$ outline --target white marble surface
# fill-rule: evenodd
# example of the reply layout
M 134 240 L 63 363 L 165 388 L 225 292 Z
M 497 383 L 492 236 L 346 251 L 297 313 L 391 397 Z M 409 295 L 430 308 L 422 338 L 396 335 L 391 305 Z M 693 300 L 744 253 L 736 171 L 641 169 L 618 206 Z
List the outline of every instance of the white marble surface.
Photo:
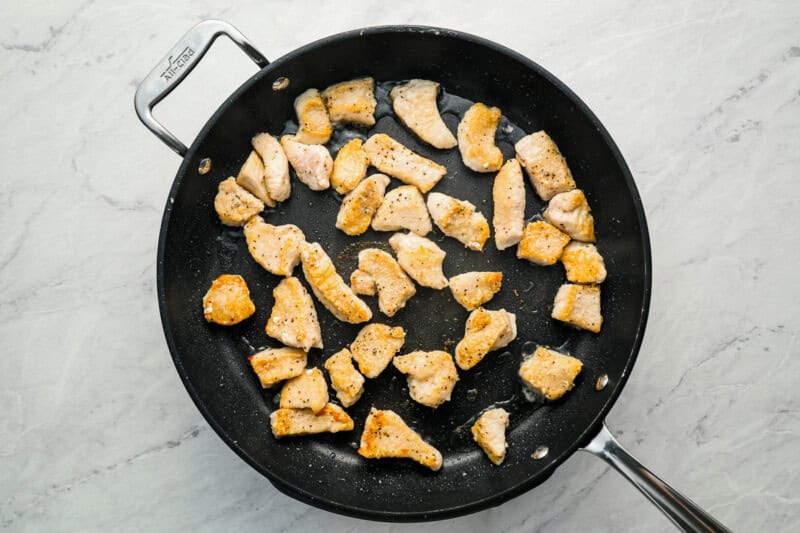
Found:
M 486 36 L 532 57 L 569 84 L 602 119 L 624 152 L 643 195 L 653 240 L 654 292 L 649 327 L 637 366 L 608 421 L 634 454 L 737 531 L 800 531 L 800 393 L 800 284 L 795 271 L 800 258 L 798 200 L 800 193 L 800 5 L 796 2 L 647 2 L 618 0 L 575 4 L 557 1 L 479 2 L 321 2 L 68 2 L 3 2 L 0 13 L 0 158 L 3 162 L 0 221 L 0 528 L 18 531 L 198 530 L 351 531 L 670 531 L 669 523 L 616 474 L 588 455 L 576 454 L 542 486 L 494 510 L 430 525 L 378 525 L 318 511 L 283 496 L 227 449 L 205 423 L 179 382 L 162 336 L 155 294 L 155 250 L 162 209 L 179 160 L 139 124 L 131 107 L 135 85 L 186 29 L 201 18 L 220 17 L 235 23 L 271 59 L 318 37 L 361 26 L 394 23 L 442 25 Z M 225 95 L 254 71 L 246 59 L 227 43 L 217 46 L 187 84 L 159 109 L 159 116 L 188 142 Z

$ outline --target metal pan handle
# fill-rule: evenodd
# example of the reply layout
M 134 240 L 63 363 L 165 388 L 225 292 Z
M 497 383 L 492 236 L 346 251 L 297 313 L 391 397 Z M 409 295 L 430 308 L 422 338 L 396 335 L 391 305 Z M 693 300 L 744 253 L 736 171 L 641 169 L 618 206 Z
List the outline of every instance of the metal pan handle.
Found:
M 261 69 L 270 63 L 250 42 L 247 38 L 229 23 L 219 20 L 210 19 L 201 22 L 189 30 L 172 48 L 166 55 L 138 86 L 135 95 L 134 103 L 136 112 L 141 122 L 161 140 L 182 157 L 187 153 L 188 149 L 180 140 L 153 117 L 152 112 L 153 107 L 166 97 L 172 90 L 176 88 L 201 60 L 218 36 L 225 35 L 238 45 Z
M 731 533 L 727 528 L 698 506 L 651 472 L 618 443 L 603 422 L 600 432 L 582 449 L 602 459 L 619 472 L 638 489 L 670 519 L 679 529 L 689 532 L 714 532 Z

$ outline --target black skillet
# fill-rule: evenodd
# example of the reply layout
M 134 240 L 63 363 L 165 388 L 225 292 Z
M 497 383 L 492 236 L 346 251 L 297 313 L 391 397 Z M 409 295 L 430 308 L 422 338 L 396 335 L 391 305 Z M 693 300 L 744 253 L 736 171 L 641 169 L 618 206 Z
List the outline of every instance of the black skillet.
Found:
M 600 121 L 569 88 L 534 62 L 493 42 L 445 29 L 400 26 L 368 28 L 327 37 L 269 63 L 233 26 L 211 19 L 192 28 L 139 86 L 134 102 L 141 121 L 183 158 L 164 212 L 158 250 L 158 295 L 165 336 L 178 372 L 194 402 L 217 433 L 240 456 L 286 494 L 320 508 L 356 517 L 389 521 L 435 520 L 466 514 L 497 505 L 540 484 L 577 449 L 589 451 L 615 467 L 684 530 L 725 531 L 724 527 L 643 467 L 615 441 L 603 423 L 633 367 L 647 320 L 651 283 L 650 246 L 642 204 L 625 161 Z M 277 344 L 262 331 L 272 304 L 271 290 L 278 281 L 250 259 L 240 230 L 222 227 L 214 213 L 213 200 L 219 180 L 235 174 L 250 150 L 249 139 L 261 130 L 279 134 L 292 128 L 294 98 L 302 91 L 365 75 L 384 81 L 418 78 L 438 80 L 446 92 L 439 103 L 447 124 L 453 129 L 470 102 L 457 97 L 499 106 L 505 115 L 496 140 L 507 158 L 513 156 L 513 142 L 526 133 L 544 129 L 556 140 L 594 211 L 599 246 L 608 267 L 608 280 L 602 285 L 603 329 L 599 335 L 572 329 L 548 318 L 553 298 L 565 275 L 561 266 L 543 268 L 516 260 L 513 249 L 498 253 L 491 240 L 483 253 L 472 252 L 435 230 L 431 235 L 446 250 L 445 275 L 474 270 L 501 270 L 504 274 L 503 289 L 488 306 L 517 312 L 519 337 L 504 353 L 490 355 L 474 369 L 463 373 L 451 400 L 435 411 L 409 401 L 405 379 L 390 367 L 378 379 L 368 381 L 363 398 L 349 411 L 357 423 L 354 432 L 279 440 L 271 436 L 268 419 L 277 390 L 262 391 L 246 360 L 257 348 Z M 227 35 L 262 68 L 220 106 L 188 149 L 153 118 L 150 109 L 180 83 L 219 35 Z M 313 192 L 294 179 L 291 198 L 263 215 L 268 222 L 299 224 L 310 241 L 320 241 L 346 279 L 354 268 L 358 249 L 371 245 L 385 246 L 389 234 L 370 231 L 356 240 L 333 228 L 340 200 L 333 191 Z M 444 454 L 444 467 L 435 474 L 407 460 L 366 461 L 354 452 L 366 414 L 371 405 L 396 411 Z M 378 313 L 375 299 L 368 299 L 377 321 L 407 327 L 406 349 L 450 349 L 462 335 L 467 312 L 454 302 L 448 291 L 422 290 L 391 320 Z M 544 405 L 525 400 L 515 374 L 522 356 L 536 344 L 558 347 L 582 359 L 585 367 L 574 388 L 562 401 Z M 434 190 L 472 201 L 491 221 L 491 174 L 478 174 L 465 169 L 456 150 L 437 151 L 421 143 L 391 116 L 384 85 L 378 85 L 377 131 L 385 131 L 419 153 L 445 164 L 450 171 Z M 200 302 L 211 281 L 222 273 L 240 273 L 250 286 L 258 312 L 239 327 L 210 327 L 203 319 Z M 501 467 L 493 466 L 471 440 L 468 427 L 481 410 L 498 403 L 511 412 L 508 455 Z M 318 304 L 326 349 L 309 353 L 310 366 L 351 342 L 360 327 L 338 322 Z M 528 189 L 527 217 L 535 216 L 544 205 Z M 341 144 L 352 131 L 337 132 L 332 144 Z

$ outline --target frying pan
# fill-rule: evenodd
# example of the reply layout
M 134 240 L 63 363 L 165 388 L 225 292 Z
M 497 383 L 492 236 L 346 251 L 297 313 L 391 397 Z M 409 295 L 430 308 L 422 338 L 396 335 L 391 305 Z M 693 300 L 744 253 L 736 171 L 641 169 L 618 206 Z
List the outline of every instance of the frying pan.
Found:
M 190 30 L 136 89 L 135 108 L 142 122 L 183 159 L 166 203 L 159 240 L 157 269 L 158 297 L 165 336 L 177 370 L 188 392 L 209 424 L 236 453 L 284 493 L 316 507 L 356 517 L 388 521 L 421 521 L 458 516 L 499 504 L 542 483 L 564 461 L 579 448 L 600 457 L 625 476 L 679 527 L 691 531 L 726 531 L 725 527 L 646 469 L 617 443 L 603 422 L 629 376 L 639 349 L 647 318 L 651 285 L 650 246 L 643 207 L 627 165 L 607 131 L 582 101 L 558 79 L 531 60 L 490 41 L 446 29 L 402 26 L 376 27 L 343 33 L 314 42 L 270 63 L 241 33 L 225 22 L 208 19 Z M 362 400 L 348 410 L 357 423 L 353 432 L 276 440 L 269 431 L 269 413 L 276 407 L 276 390 L 262 391 L 246 360 L 256 349 L 277 344 L 262 331 L 273 302 L 271 291 L 278 280 L 250 259 L 241 230 L 222 227 L 214 213 L 213 201 L 219 181 L 236 173 L 250 150 L 250 137 L 263 130 L 276 134 L 293 130 L 293 101 L 300 91 L 366 75 L 382 81 L 418 78 L 438 80 L 446 92 L 439 103 L 446 123 L 453 129 L 472 100 L 501 107 L 504 117 L 496 139 L 506 158 L 513 157 L 513 142 L 527 133 L 544 129 L 556 140 L 593 209 L 599 245 L 610 274 L 602 286 L 603 330 L 599 335 L 573 329 L 548 318 L 553 298 L 565 275 L 561 266 L 540 267 L 517 260 L 512 249 L 498 252 L 490 240 L 483 253 L 472 252 L 435 230 L 431 235 L 447 253 L 445 275 L 475 270 L 501 270 L 505 275 L 501 292 L 487 305 L 517 312 L 519 337 L 505 352 L 492 354 L 470 371 L 462 372 L 451 401 L 434 411 L 409 400 L 404 377 L 391 368 L 367 384 Z M 261 69 L 234 92 L 210 118 L 189 148 L 156 121 L 150 110 L 182 81 L 220 34 L 232 39 Z M 291 198 L 263 215 L 268 222 L 299 224 L 308 240 L 322 243 L 345 278 L 354 270 L 359 249 L 386 245 L 389 234 L 369 231 L 356 240 L 333 228 L 341 198 L 331 191 L 314 192 L 294 180 Z M 463 333 L 467 312 L 445 291 L 422 288 L 393 319 L 379 314 L 375 300 L 368 298 L 376 321 L 406 327 L 405 350 L 451 349 Z M 444 467 L 436 473 L 404 460 L 364 461 L 355 451 L 367 412 L 371 406 L 394 410 L 444 454 Z M 378 83 L 377 131 L 388 133 L 417 152 L 447 166 L 448 174 L 434 189 L 474 203 L 490 220 L 492 176 L 468 171 L 456 150 L 437 151 L 421 143 L 390 115 L 386 85 Z M 585 365 L 574 389 L 560 401 L 544 404 L 525 400 L 515 374 L 522 357 L 537 344 L 555 347 L 579 357 Z M 200 302 L 211 281 L 222 273 L 240 273 L 249 285 L 258 310 L 253 318 L 231 328 L 212 327 L 203 320 Z M 471 440 L 469 427 L 481 410 L 499 404 L 511 412 L 507 460 L 499 467 L 493 466 Z M 317 305 L 326 348 L 309 353 L 309 366 L 321 366 L 324 358 L 352 342 L 360 326 L 341 323 Z M 351 136 L 369 133 L 343 130 L 334 134 L 332 153 Z M 544 207 L 528 188 L 527 216 L 533 217 Z

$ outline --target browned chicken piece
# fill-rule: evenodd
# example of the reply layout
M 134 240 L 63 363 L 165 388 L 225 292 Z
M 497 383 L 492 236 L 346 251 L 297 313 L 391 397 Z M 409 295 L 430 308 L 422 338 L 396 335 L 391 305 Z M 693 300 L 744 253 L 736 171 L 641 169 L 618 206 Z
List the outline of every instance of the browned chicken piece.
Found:
M 424 441 L 420 435 L 413 430 L 403 421 L 401 417 L 391 410 L 378 410 L 373 407 L 368 415 L 361 438 L 361 443 L 357 453 L 368 459 L 393 458 L 408 458 L 437 472 L 441 467 L 443 462 L 441 453 L 431 445 Z
M 350 286 L 356 294 L 370 296 L 375 296 L 377 293 L 377 288 L 375 280 L 370 274 L 360 270 L 355 270 L 350 277 Z
M 250 297 L 249 289 L 244 279 L 238 275 L 223 274 L 214 280 L 203 298 L 203 310 L 206 321 L 226 326 L 238 324 L 253 315 L 255 311 L 255 306 Z
M 332 133 L 332 127 L 328 112 L 321 96 L 317 89 L 308 89 L 299 95 L 295 100 L 294 105 L 298 121 L 298 130 L 296 134 L 297 141 L 306 144 L 324 144 L 328 142 Z
M 371 164 L 381 172 L 398 179 L 406 184 L 416 186 L 421 192 L 426 193 L 434 187 L 447 172 L 447 168 L 419 155 L 386 134 L 380 133 L 371 136 L 362 147 L 368 156 Z
M 336 222 L 336 227 L 348 235 L 354 236 L 362 234 L 367 231 L 374 216 L 384 198 L 386 188 L 391 180 L 383 174 L 374 174 L 360 182 L 344 199 L 339 209 Z
M 364 301 L 357 297 L 337 272 L 330 258 L 318 243 L 304 243 L 301 253 L 301 259 L 305 276 L 314 293 L 321 303 L 339 320 L 354 324 L 369 321 L 372 317 L 372 312 Z
M 405 330 L 401 327 L 394 327 L 377 323 L 372 323 L 362 328 L 350 347 L 353 358 L 358 364 L 360 372 L 368 378 L 376 378 L 388 365 L 403 346 L 405 339 Z
M 303 373 L 307 362 L 307 353 L 301 349 L 284 347 L 285 348 L 268 348 L 249 357 L 250 364 L 259 379 L 262 388 L 269 388 L 282 381 L 298 376 Z
M 374 112 L 377 104 L 374 94 L 374 78 L 366 77 L 338 83 L 327 88 L 321 93 L 328 111 L 331 121 L 335 123 L 350 123 L 370 127 L 375 124 Z
M 277 438 L 308 435 L 328 432 L 333 433 L 344 431 L 351 431 L 354 427 L 354 423 L 351 417 L 338 405 L 329 403 L 316 414 L 310 409 L 282 408 L 270 413 L 270 419 L 273 435 Z
M 387 192 L 373 219 L 372 228 L 376 231 L 395 231 L 407 229 L 421 236 L 427 235 L 432 229 L 432 224 L 422 195 L 416 187 L 409 185 L 398 187 Z
M 489 351 L 493 351 L 498 350 L 506 346 L 516 339 L 517 335 L 516 314 L 507 311 L 504 309 L 499 310 L 506 313 L 509 324 L 504 334 L 500 336 L 492 346 Z
M 294 135 L 284 135 L 280 141 L 287 157 L 299 180 L 312 190 L 317 191 L 328 189 L 330 185 L 330 177 L 333 167 L 333 161 L 327 148 L 321 145 L 309 145 L 298 141 Z
M 265 187 L 268 194 L 274 201 L 279 202 L 285 201 L 289 197 L 291 189 L 288 160 L 278 139 L 267 133 L 260 133 L 252 138 L 251 143 L 263 162 Z
M 439 84 L 429 80 L 414 79 L 393 88 L 389 94 L 395 113 L 399 119 L 421 139 L 436 148 L 443 149 L 449 149 L 457 146 L 457 141 L 442 119 L 437 106 L 437 97 L 439 90 Z
M 291 276 L 294 268 L 300 261 L 300 248 L 305 239 L 303 232 L 297 226 L 290 224 L 274 226 L 265 222 L 261 216 L 255 216 L 244 226 L 244 233 L 249 251 L 255 261 L 270 273 L 281 276 Z
M 482 103 L 476 103 L 468 109 L 458 126 L 457 132 L 459 149 L 464 163 L 470 169 L 477 172 L 494 172 L 499 170 L 503 163 L 503 154 L 495 143 L 495 133 L 502 116 L 501 110 L 496 107 L 488 107 Z
M 357 402 L 364 392 L 364 386 L 365 378 L 355 368 L 352 361 L 352 353 L 346 348 L 328 358 L 325 362 L 324 367 L 328 371 L 332 385 L 337 394 L 337 397 L 344 407 L 348 407 Z
M 234 177 L 230 177 L 220 183 L 218 187 L 218 191 L 215 197 L 214 204 L 215 209 L 222 223 L 229 226 L 239 227 L 243 226 L 254 216 L 264 210 L 265 206 L 263 202 L 239 185 Z
M 493 222 L 496 246 L 498 250 L 503 250 L 516 244 L 522 239 L 525 216 L 525 190 L 524 179 L 519 163 L 513 159 L 506 162 L 496 176 L 493 185 L 493 195 L 494 209 Z
M 546 132 L 540 131 L 524 137 L 515 144 L 516 158 L 524 167 L 535 190 L 542 200 L 548 201 L 559 193 L 570 191 L 576 187 L 572 174 L 564 158 L 556 145 Z
M 321 332 L 316 310 L 309 293 L 296 277 L 289 277 L 284 279 L 273 289 L 273 295 L 275 302 L 265 328 L 266 334 L 280 341 L 285 345 L 303 349 L 307 351 L 311 348 L 323 348 Z
M 580 360 L 540 346 L 533 355 L 522 363 L 519 371 L 519 375 L 525 384 L 537 393 L 551 401 L 559 399 L 574 386 L 574 381 L 582 369 L 582 364 Z
M 393 364 L 400 372 L 407 375 L 410 396 L 414 401 L 432 408 L 436 408 L 446 401 L 450 400 L 452 392 L 459 378 L 452 356 L 448 353 L 443 351 L 415 351 L 408 354 L 394 357 Z
M 369 158 L 362 148 L 362 139 L 355 138 L 351 140 L 342 147 L 337 154 L 333 164 L 333 169 L 330 178 L 330 182 L 338 194 L 346 194 L 355 188 L 366 175 L 369 164 Z
M 318 413 L 329 401 L 327 384 L 321 371 L 317 368 L 306 369 L 302 374 L 301 374 L 287 381 L 284 385 L 281 391 L 280 402 L 280 408 L 310 409 L 313 413 Z
M 433 192 L 428 195 L 427 202 L 428 210 L 434 222 L 445 235 L 456 239 L 472 250 L 481 251 L 490 234 L 489 225 L 486 219 L 475 207 L 471 202 L 459 200 L 441 193 Z
M 412 233 L 405 234 L 401 233 L 396 233 L 389 239 L 389 243 L 397 256 L 399 264 L 412 279 L 422 286 L 438 289 L 442 289 L 448 286 L 448 281 L 443 273 L 442 266 L 446 253 L 437 244 L 430 240 Z
M 537 221 L 528 224 L 525 228 L 522 238 L 517 248 L 517 257 L 544 266 L 555 264 L 561 256 L 565 246 L 569 243 L 570 237 L 554 226 L 544 221 Z
M 467 272 L 450 278 L 449 286 L 452 293 L 457 302 L 469 311 L 472 311 L 490 300 L 500 291 L 502 283 L 503 276 L 502 272 Z
M 509 413 L 505 410 L 501 408 L 495 408 L 484 412 L 473 425 L 471 429 L 474 440 L 483 450 L 492 463 L 499 466 L 504 461 L 508 445 L 506 439 L 506 429 L 509 424 Z
M 394 258 L 386 252 L 375 248 L 369 248 L 361 251 L 358 256 L 359 263 L 357 272 L 372 278 L 378 294 L 379 302 L 379 309 L 387 316 L 394 316 L 416 292 L 414 284 Z
M 558 194 L 551 199 L 543 215 L 546 220 L 577 241 L 595 242 L 594 222 L 589 205 L 583 192 L 579 188 L 571 191 Z
M 555 297 L 553 309 L 551 314 L 552 318 L 562 321 L 582 329 L 585 329 L 594 333 L 599 333 L 601 329 L 603 320 L 601 313 L 600 286 L 564 284 L 559 289 Z
M 267 191 L 265 180 L 265 171 L 263 163 L 259 155 L 256 151 L 252 151 L 242 166 L 236 179 L 237 184 L 242 187 L 262 201 L 266 205 L 273 208 L 276 204 Z
M 561 260 L 565 268 L 567 280 L 573 283 L 582 283 L 599 284 L 606 280 L 607 273 L 603 258 L 594 244 L 572 241 L 564 250 L 561 256 Z
M 508 337 L 507 333 L 511 327 L 511 317 L 514 318 L 514 330 L 515 326 L 515 316 L 505 310 L 491 311 L 482 308 L 478 308 L 470 314 L 465 327 L 465 337 L 457 344 L 455 360 L 460 369 L 467 370 L 479 363 L 489 352 L 503 346 Z

